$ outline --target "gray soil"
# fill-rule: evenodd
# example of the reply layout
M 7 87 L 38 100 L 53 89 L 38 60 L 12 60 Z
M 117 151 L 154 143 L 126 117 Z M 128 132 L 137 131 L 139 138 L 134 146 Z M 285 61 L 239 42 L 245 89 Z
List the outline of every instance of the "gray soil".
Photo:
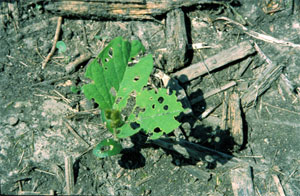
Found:
M 139 39 L 144 45 L 148 53 L 154 54 L 155 68 L 164 70 L 165 62 L 162 55 L 168 41 L 165 37 L 165 15 L 158 17 L 155 21 L 147 20 L 140 21 L 134 20 L 93 20 L 68 17 L 64 16 L 59 39 L 67 44 L 67 51 L 61 55 L 57 50 L 43 70 L 41 64 L 51 49 L 57 22 L 57 15 L 47 12 L 41 4 L 30 3 L 18 4 L 18 13 L 7 8 L 7 2 L 0 2 L 1 9 L 0 28 L 0 194 L 66 194 L 65 167 L 65 157 L 72 156 L 75 182 L 73 194 L 96 195 L 120 195 L 124 196 L 147 195 L 189 196 L 208 195 L 213 196 L 234 195 L 231 171 L 236 168 L 228 167 L 229 161 L 218 165 L 207 156 L 196 159 L 187 157 L 142 140 L 145 136 L 141 134 L 121 141 L 125 151 L 118 155 L 102 159 L 95 157 L 89 149 L 103 139 L 112 137 L 100 120 L 100 112 L 92 101 L 87 100 L 81 92 L 75 93 L 70 90 L 71 85 L 80 87 L 89 81 L 83 76 L 88 62 L 84 62 L 72 73 L 67 73 L 65 67 L 89 50 L 95 57 L 114 37 L 121 36 L 128 40 Z M 287 46 L 267 42 L 250 36 L 235 25 L 214 19 L 224 16 L 241 23 L 256 32 L 266 34 L 278 39 L 300 44 L 300 7 L 295 7 L 298 1 L 289 0 L 285 1 L 242 0 L 227 4 L 206 4 L 184 9 L 189 44 L 203 43 L 212 47 L 193 51 L 188 65 L 202 61 L 245 40 L 253 40 L 267 57 L 275 64 L 285 66 L 282 73 L 288 80 L 291 88 L 284 88 L 281 77 L 277 78 L 266 92 L 260 96 L 251 106 L 242 108 L 244 143 L 237 148 L 230 130 L 221 130 L 222 105 L 202 121 L 197 117 L 207 109 L 224 100 L 224 92 L 210 97 L 192 107 L 194 116 L 181 118 L 182 124 L 173 134 L 166 136 L 174 140 L 185 140 L 233 156 L 246 163 L 250 163 L 251 180 L 256 195 L 280 195 L 278 187 L 282 187 L 286 196 L 300 195 L 300 71 L 300 63 L 299 47 Z M 239 85 L 226 91 L 230 94 L 234 92 L 241 94 L 253 83 L 266 61 L 259 54 L 251 55 L 252 62 L 243 75 L 236 80 L 236 73 L 244 59 L 202 76 L 182 85 L 190 100 L 234 79 Z M 82 139 L 75 138 L 68 127 L 72 127 Z M 154 85 L 159 86 L 162 82 L 151 75 Z M 275 183 L 278 178 L 281 185 Z

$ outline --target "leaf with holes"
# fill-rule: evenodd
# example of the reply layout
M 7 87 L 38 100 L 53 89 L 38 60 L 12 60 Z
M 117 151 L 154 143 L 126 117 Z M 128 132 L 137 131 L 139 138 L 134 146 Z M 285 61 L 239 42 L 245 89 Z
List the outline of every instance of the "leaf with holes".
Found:
M 181 103 L 177 101 L 175 91 L 169 96 L 166 89 L 160 88 L 157 93 L 153 90 L 145 90 L 138 93 L 136 97 L 136 107 L 140 108 L 141 111 L 137 114 L 133 114 L 133 113 L 129 116 L 127 126 L 123 126 L 119 128 L 120 132 L 117 137 L 121 138 L 126 137 L 134 134 L 140 130 L 143 130 L 147 133 L 151 135 L 150 139 L 157 139 L 165 133 L 167 134 L 171 132 L 181 124 L 173 118 L 178 116 L 183 110 Z M 134 122 L 138 124 L 138 127 L 133 127 L 131 126 Z
M 120 37 L 117 37 L 109 43 L 87 68 L 85 76 L 93 81 L 83 86 L 82 90 L 88 99 L 94 99 L 102 111 L 101 114 L 102 119 L 109 131 L 113 133 L 115 139 L 131 136 L 142 130 L 151 135 L 150 139 L 157 139 L 164 133 L 168 134 L 180 125 L 174 118 L 184 111 L 181 104 L 177 99 L 174 91 L 170 96 L 165 89 L 159 89 L 157 92 L 153 90 L 148 90 L 144 88 L 147 84 L 148 79 L 153 68 L 153 60 L 151 54 L 139 59 L 138 63 L 134 63 L 135 58 L 145 50 L 142 44 L 138 41 L 129 42 Z M 127 115 L 124 119 L 121 114 L 128 105 L 127 103 L 133 92 L 136 96 L 135 101 L 135 105 L 131 107 L 131 110 L 127 112 Z M 116 146 L 111 143 L 100 143 L 99 147 L 112 146 Z M 107 154 L 103 155 L 102 153 L 107 151 L 103 151 L 95 150 L 99 157 L 109 155 Z
M 93 154 L 98 157 L 101 158 L 103 158 L 115 155 L 120 153 L 122 149 L 122 148 L 121 144 L 117 142 L 112 139 L 106 139 L 102 141 L 93 149 Z
M 108 45 L 88 67 L 85 76 L 94 81 L 91 83 L 83 86 L 83 91 L 88 100 L 93 98 L 101 110 L 114 109 L 122 110 L 126 106 L 128 98 L 133 91 L 138 92 L 147 84 L 147 81 L 153 68 L 153 62 L 152 55 L 148 55 L 145 57 L 141 58 L 139 62 L 133 66 L 129 67 L 128 62 L 144 50 L 141 43 L 136 41 L 132 44 L 120 37 L 117 37 L 108 44 Z

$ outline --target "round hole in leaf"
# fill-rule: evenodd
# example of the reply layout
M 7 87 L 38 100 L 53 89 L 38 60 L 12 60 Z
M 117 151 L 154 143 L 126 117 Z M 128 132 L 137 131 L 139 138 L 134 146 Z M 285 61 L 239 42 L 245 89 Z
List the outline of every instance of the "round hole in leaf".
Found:
M 120 153 L 122 149 L 122 147 L 120 143 L 111 139 L 106 139 L 102 141 L 93 149 L 93 154 L 98 157 L 101 158 L 102 158 L 115 155 Z
M 140 127 L 140 124 L 139 124 L 135 122 L 132 122 L 131 121 L 130 126 L 132 129 L 136 129 Z
M 159 97 L 158 100 L 159 103 L 163 103 L 164 99 L 163 97 Z
M 97 62 L 98 62 L 100 66 L 103 66 L 101 58 L 97 58 Z
M 153 104 L 152 107 L 152 109 L 155 109 L 155 104 Z
M 164 105 L 163 108 L 164 110 L 168 110 L 168 105 Z
M 155 133 L 160 133 L 161 132 L 160 128 L 156 127 L 154 130 Z
M 133 79 L 133 82 L 137 82 L 140 78 L 141 77 L 137 76 Z
M 110 48 L 108 52 L 109 55 L 112 59 L 113 55 L 113 48 Z
M 111 149 L 111 145 L 109 146 L 102 146 L 100 149 L 100 151 L 105 152 L 103 151 L 107 151 Z

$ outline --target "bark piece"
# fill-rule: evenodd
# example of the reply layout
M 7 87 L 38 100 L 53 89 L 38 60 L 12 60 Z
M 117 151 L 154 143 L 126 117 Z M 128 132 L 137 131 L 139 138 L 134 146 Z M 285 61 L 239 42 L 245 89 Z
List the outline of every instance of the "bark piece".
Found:
M 228 104 L 229 96 L 227 92 L 224 92 L 224 97 L 222 107 L 222 117 L 220 127 L 223 130 L 227 130 L 228 126 L 228 122 L 227 124 L 228 118 Z
M 230 173 L 232 187 L 234 195 L 235 196 L 255 196 L 255 192 L 253 186 L 253 182 L 251 176 L 251 168 L 248 166 L 241 166 L 243 167 L 236 168 L 231 170 Z
M 185 19 L 184 12 L 179 8 L 180 9 L 175 9 L 167 13 L 166 20 L 166 25 L 165 38 L 167 47 L 166 58 L 167 62 L 165 66 L 165 70 L 168 72 L 172 72 L 174 69 L 178 69 L 183 67 L 188 61 L 187 53 L 188 49 L 188 41 L 185 23 Z
M 230 97 L 229 102 L 229 122 L 228 124 L 231 129 L 230 128 L 231 136 L 233 137 L 235 144 L 239 146 L 240 148 L 243 144 L 244 140 L 243 127 L 243 123 L 241 111 L 241 107 L 239 95 L 237 93 L 233 93 Z
M 188 0 L 190 1 L 182 0 L 118 0 L 95 0 L 91 1 L 81 0 L 56 0 L 52 1 L 48 1 L 44 7 L 47 10 L 61 16 L 73 16 L 82 18 L 97 19 L 118 19 L 122 20 L 127 19 L 152 19 L 153 16 L 161 15 L 166 13 L 171 10 L 181 7 L 187 7 L 203 3 L 215 3 L 217 0 Z
M 272 64 L 268 64 L 256 80 L 248 89 L 243 95 L 241 98 L 242 100 L 242 105 L 243 107 L 247 107 L 251 105 L 252 103 L 256 101 L 258 97 L 264 93 L 271 85 L 273 81 L 274 81 L 279 77 L 282 72 L 283 67 L 282 65 L 278 65 L 271 63 Z
M 182 83 L 189 81 L 195 78 L 228 64 L 244 58 L 250 55 L 255 53 L 255 50 L 250 42 L 246 41 L 240 43 L 213 56 L 201 62 L 194 64 L 193 64 L 188 67 L 174 73 L 173 76 L 177 77 Z
M 73 161 L 71 156 L 66 156 L 65 159 L 65 173 L 66 187 L 66 191 L 68 195 L 72 195 L 74 190 L 74 176 L 73 165 Z

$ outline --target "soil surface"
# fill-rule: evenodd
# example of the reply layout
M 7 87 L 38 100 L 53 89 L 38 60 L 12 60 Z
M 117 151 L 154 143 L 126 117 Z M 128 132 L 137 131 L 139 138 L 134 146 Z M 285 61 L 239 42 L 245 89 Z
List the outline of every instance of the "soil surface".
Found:
M 8 3 L 4 0 L 1 4 L 0 53 L 0 194 L 67 194 L 65 175 L 65 157 L 69 156 L 73 157 L 74 181 L 73 194 L 137 196 L 142 195 L 194 196 L 205 195 L 217 196 L 226 195 L 234 195 L 234 180 L 232 172 L 235 168 L 229 166 L 233 159 L 220 164 L 215 156 L 203 156 L 198 159 L 187 157 L 149 142 L 143 141 L 144 135 L 140 134 L 121 141 L 124 148 L 121 154 L 100 160 L 91 153 L 92 147 L 103 139 L 112 137 L 100 120 L 100 112 L 94 102 L 86 99 L 82 93 L 70 91 L 72 86 L 80 87 L 89 81 L 83 76 L 89 60 L 82 63 L 72 72 L 66 71 L 66 66 L 83 55 L 91 52 L 93 59 L 114 37 L 121 36 L 128 40 L 138 39 L 143 43 L 147 52 L 154 54 L 155 69 L 159 69 L 170 75 L 165 68 L 167 62 L 164 56 L 169 38 L 165 37 L 165 14 L 151 20 L 93 20 L 68 17 L 63 17 L 59 40 L 66 44 L 67 50 L 60 54 L 57 49 L 43 70 L 42 63 L 50 51 L 55 33 L 58 15 L 48 12 L 41 3 Z M 235 93 L 242 95 L 258 77 L 270 60 L 275 65 L 284 67 L 281 74 L 264 93 L 258 96 L 252 105 L 241 107 L 243 121 L 242 142 L 238 145 L 230 128 L 222 129 L 222 104 L 225 97 L 224 92 L 208 97 L 192 106 L 193 115 L 181 118 L 181 127 L 167 137 L 177 141 L 188 141 L 229 155 L 249 164 L 251 187 L 256 195 L 280 195 L 281 189 L 287 196 L 300 195 L 300 69 L 299 45 L 289 46 L 256 38 L 239 26 L 216 18 L 227 17 L 255 32 L 271 36 L 280 40 L 300 45 L 300 9 L 298 1 L 257 0 L 253 1 L 241 0 L 228 3 L 214 3 L 197 5 L 187 8 L 183 8 L 188 39 L 189 44 L 203 44 L 208 47 L 189 50 L 189 60 L 184 67 L 204 60 L 243 41 L 252 40 L 261 51 L 180 85 L 184 88 L 189 101 L 231 81 L 235 81 L 237 85 L 225 91 L 229 95 Z M 200 120 L 199 115 L 211 107 L 217 108 L 205 118 Z M 241 66 L 250 59 L 251 63 L 244 73 L 238 75 Z M 151 75 L 153 86 L 161 87 L 161 79 Z M 73 129 L 81 138 L 74 137 Z

